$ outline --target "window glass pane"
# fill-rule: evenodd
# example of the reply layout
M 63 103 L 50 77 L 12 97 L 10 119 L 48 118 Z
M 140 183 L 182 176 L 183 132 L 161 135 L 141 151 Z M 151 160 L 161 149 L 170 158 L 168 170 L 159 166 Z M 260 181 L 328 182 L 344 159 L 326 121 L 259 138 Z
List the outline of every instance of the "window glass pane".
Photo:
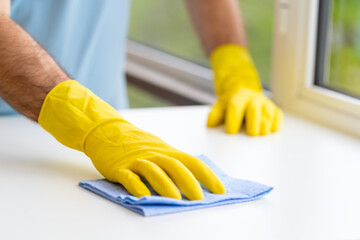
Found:
M 330 23 L 328 27 L 329 31 L 327 35 L 328 37 L 328 61 L 325 67 L 325 74 L 320 85 L 321 85 L 349 94 L 360 97 L 360 0 L 335 0 L 332 1 L 330 17 Z
M 132 0 L 132 5 L 129 35 L 130 39 L 161 50 L 202 65 L 208 66 L 208 62 L 197 39 L 186 12 L 184 1 L 153 0 L 149 1 Z M 269 84 L 270 72 L 270 61 L 272 38 L 274 0 L 239 0 L 246 23 L 248 44 L 258 70 L 264 85 Z
M 160 107 L 171 106 L 175 106 L 175 104 L 154 94 L 149 91 L 135 85 L 128 82 L 127 87 L 128 96 L 129 100 L 129 107 L 132 108 L 141 108 Z

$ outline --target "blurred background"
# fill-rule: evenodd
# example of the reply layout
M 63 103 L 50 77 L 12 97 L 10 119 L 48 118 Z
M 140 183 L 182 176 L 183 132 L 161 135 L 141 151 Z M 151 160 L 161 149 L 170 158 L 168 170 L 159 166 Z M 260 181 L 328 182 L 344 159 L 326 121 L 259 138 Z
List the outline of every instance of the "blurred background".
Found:
M 209 67 L 208 61 L 205 56 L 189 20 L 183 1 L 152 0 L 148 1 L 132 0 L 131 18 L 129 28 L 129 40 L 136 42 L 203 66 Z M 326 41 L 318 44 L 326 44 L 326 53 L 321 61 L 325 61 L 323 78 L 316 80 L 316 84 L 360 98 L 360 0 L 332 0 L 329 9 L 329 21 L 327 21 Z M 265 88 L 271 89 L 271 60 L 272 34 L 274 22 L 274 0 L 239 0 L 247 31 L 248 44 L 263 84 Z M 131 108 L 180 105 L 169 98 L 160 96 L 156 92 L 128 81 L 128 90 Z

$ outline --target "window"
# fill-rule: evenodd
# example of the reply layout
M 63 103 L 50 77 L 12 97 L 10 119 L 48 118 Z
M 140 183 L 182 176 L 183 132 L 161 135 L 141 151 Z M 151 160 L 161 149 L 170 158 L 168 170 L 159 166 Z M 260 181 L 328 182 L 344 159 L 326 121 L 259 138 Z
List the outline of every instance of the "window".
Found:
M 360 4 L 355 0 L 314 0 L 310 1 L 296 0 L 278 0 L 276 4 L 276 21 L 274 34 L 273 65 L 273 74 L 272 81 L 274 98 L 283 108 L 352 134 L 360 135 L 360 102 L 358 98 L 360 91 L 360 85 L 358 72 L 360 71 L 358 41 L 356 36 L 359 32 L 356 28 L 360 14 Z
M 360 97 L 360 10 L 360 1 L 356 0 L 342 1 L 344 0 L 336 0 L 332 1 L 321 1 L 319 12 L 320 16 L 319 20 L 318 43 L 317 69 L 318 73 L 316 77 L 316 83 L 321 86 L 358 97 Z
M 170 106 L 174 105 L 173 103 L 154 94 L 134 84 L 130 83 L 131 84 L 127 84 L 127 90 L 129 98 L 129 102 L 130 108 L 140 108 L 159 107 Z

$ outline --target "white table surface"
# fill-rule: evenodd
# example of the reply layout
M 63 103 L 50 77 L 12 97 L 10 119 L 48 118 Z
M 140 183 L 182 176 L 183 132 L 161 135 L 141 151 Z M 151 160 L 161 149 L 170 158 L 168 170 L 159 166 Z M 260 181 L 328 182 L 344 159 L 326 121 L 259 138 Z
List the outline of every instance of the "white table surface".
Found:
M 273 192 L 261 199 L 256 201 L 146 218 L 79 187 L 77 183 L 82 180 L 101 178 L 87 157 L 80 153 L 62 146 L 36 124 L 22 117 L 0 117 L 0 239 L 256 239 L 360 239 L 360 140 L 287 114 L 282 132 L 265 137 L 250 138 L 243 133 L 229 136 L 223 133 L 223 128 L 207 129 L 205 125 L 208 107 L 200 106 L 129 110 L 123 111 L 123 116 L 136 125 L 159 136 L 172 145 L 192 154 L 206 154 L 230 175 L 260 182 L 273 186 Z

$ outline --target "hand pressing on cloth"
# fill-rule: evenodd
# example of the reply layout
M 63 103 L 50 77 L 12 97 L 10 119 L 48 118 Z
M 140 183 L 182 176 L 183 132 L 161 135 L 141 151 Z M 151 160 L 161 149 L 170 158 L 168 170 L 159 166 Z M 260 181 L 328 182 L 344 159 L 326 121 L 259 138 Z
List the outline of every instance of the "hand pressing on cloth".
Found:
M 203 200 L 203 193 L 199 182 L 212 192 L 218 194 L 225 194 L 225 188 L 218 177 L 204 162 L 193 156 L 178 150 L 169 145 L 156 136 L 146 132 L 136 127 L 122 118 L 118 112 L 95 95 L 89 90 L 72 79 L 61 83 L 54 87 L 45 98 L 38 120 L 39 124 L 65 146 L 84 152 L 92 161 L 97 170 L 109 181 L 122 184 L 130 194 L 139 197 L 151 195 L 149 190 L 140 177 L 145 178 L 157 193 L 163 196 L 178 199 L 182 198 L 180 191 L 190 200 Z

